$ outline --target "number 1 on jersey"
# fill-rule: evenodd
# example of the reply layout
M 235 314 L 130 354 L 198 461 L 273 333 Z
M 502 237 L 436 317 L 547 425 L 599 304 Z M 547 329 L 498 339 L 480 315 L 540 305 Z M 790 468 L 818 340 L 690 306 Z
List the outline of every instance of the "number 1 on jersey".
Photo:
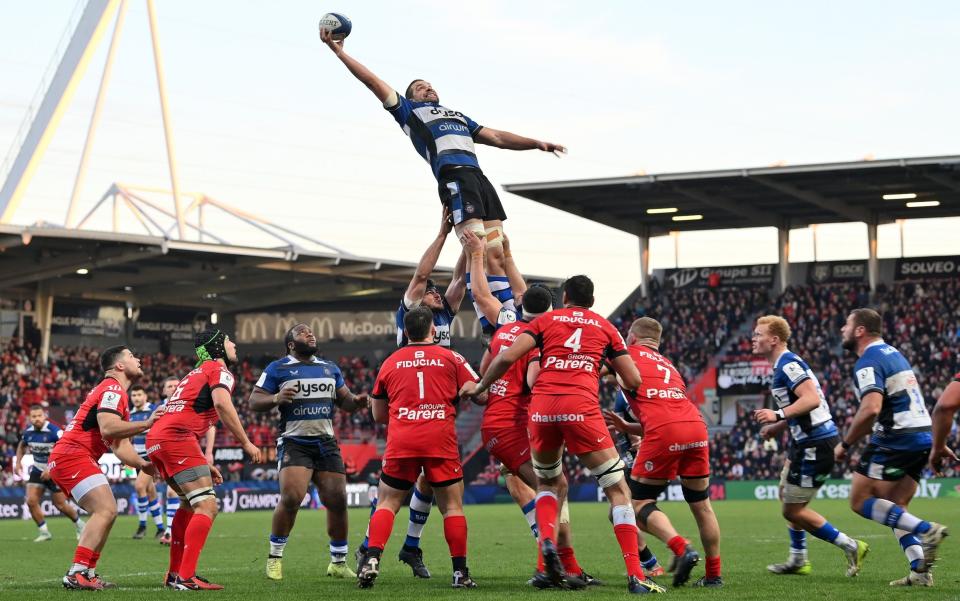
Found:
M 422 371 L 417 371 L 417 375 L 419 391 L 419 397 L 421 400 L 424 399 L 424 376 Z
M 564 342 L 563 346 L 571 349 L 572 353 L 578 353 L 581 347 L 581 342 L 582 328 L 577 328 L 569 338 Z

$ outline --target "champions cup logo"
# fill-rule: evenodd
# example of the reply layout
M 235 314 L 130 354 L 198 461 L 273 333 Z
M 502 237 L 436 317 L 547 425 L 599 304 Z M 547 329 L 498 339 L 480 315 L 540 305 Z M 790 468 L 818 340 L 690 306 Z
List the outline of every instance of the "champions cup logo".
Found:
M 238 493 L 236 489 L 232 489 L 229 493 L 222 498 L 222 511 L 225 513 L 234 513 L 237 511 L 238 503 Z

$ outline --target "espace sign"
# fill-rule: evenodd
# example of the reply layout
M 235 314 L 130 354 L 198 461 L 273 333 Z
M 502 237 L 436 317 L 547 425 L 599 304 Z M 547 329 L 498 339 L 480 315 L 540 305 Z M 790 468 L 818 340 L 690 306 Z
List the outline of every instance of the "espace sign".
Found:
M 960 277 L 960 257 L 925 257 L 921 258 L 898 259 L 896 263 L 895 280 L 905 280 L 939 278 L 951 278 Z

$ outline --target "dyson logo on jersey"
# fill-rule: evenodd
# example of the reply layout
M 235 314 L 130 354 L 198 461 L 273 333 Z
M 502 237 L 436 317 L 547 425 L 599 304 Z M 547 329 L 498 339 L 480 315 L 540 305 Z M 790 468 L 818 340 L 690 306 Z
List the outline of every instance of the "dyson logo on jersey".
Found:
M 397 419 L 402 419 L 412 421 L 425 420 L 446 419 L 446 405 L 442 404 L 421 404 L 418 408 L 412 409 L 404 407 L 399 408 L 397 414 Z
M 708 447 L 708 441 L 706 440 L 682 444 L 673 444 L 669 446 L 669 452 L 680 452 L 692 449 L 700 448 L 704 448 Z
M 547 358 L 543 366 L 545 368 L 552 367 L 556 369 L 582 369 L 589 372 L 594 372 L 594 364 L 592 360 L 588 359 L 568 359 L 566 360 L 551 356 Z
M 285 387 L 289 386 L 296 393 L 294 398 L 301 399 L 311 398 L 321 396 L 331 397 L 335 391 L 335 380 L 332 378 L 308 378 L 294 380 L 286 385 Z
M 543 414 L 536 412 L 530 416 L 530 421 L 541 423 L 568 422 L 585 422 L 585 417 L 581 414 Z
M 648 398 L 673 399 L 686 399 L 685 395 L 677 389 L 662 389 L 650 388 L 645 391 L 644 396 Z

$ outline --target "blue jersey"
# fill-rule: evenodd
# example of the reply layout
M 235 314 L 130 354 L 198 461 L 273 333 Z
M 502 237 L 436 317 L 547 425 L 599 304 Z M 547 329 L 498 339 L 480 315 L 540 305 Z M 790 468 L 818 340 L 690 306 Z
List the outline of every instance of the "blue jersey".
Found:
M 434 102 L 420 102 L 412 101 L 397 93 L 398 101 L 395 105 L 387 108 L 404 131 L 410 138 L 416 150 L 430 165 L 434 175 L 439 179 L 441 169 L 446 166 L 479 168 L 474 146 L 474 140 L 482 127 L 461 112 L 448 109 Z
M 492 294 L 502 305 L 496 324 L 491 324 L 475 302 L 474 307 L 481 325 L 485 330 L 498 328 L 503 325 L 518 321 L 522 313 L 515 303 L 512 290 L 507 276 L 486 275 L 487 282 Z M 467 293 L 474 302 L 470 274 L 468 271 L 465 275 Z
M 25 429 L 21 436 L 22 440 L 26 445 L 33 459 L 33 468 L 42 472 L 46 467 L 50 453 L 56 442 L 62 437 L 62 430 L 57 426 L 47 421 L 38 429 L 32 425 Z
M 444 296 L 440 294 L 443 309 L 439 311 L 433 311 L 433 320 L 436 332 L 434 339 L 434 343 L 444 347 L 449 348 L 451 344 L 451 335 L 450 326 L 456 314 L 447 302 Z M 396 315 L 397 341 L 397 347 L 406 346 L 409 342 L 405 333 L 403 320 L 408 311 L 419 305 L 418 303 L 407 306 L 407 299 L 403 297 Z
M 879 392 L 883 397 L 880 414 L 875 422 L 870 442 L 875 445 L 895 450 L 914 451 L 928 449 L 932 446 L 931 419 L 915 375 L 909 363 L 898 350 L 882 341 L 878 341 L 868 346 L 856 363 L 854 370 L 854 380 L 860 400 L 868 393 Z
M 782 409 L 795 403 L 799 397 L 795 391 L 804 382 L 811 380 L 814 384 L 819 400 L 819 405 L 810 412 L 804 415 L 790 418 L 787 421 L 791 437 L 795 444 L 801 444 L 827 439 L 839 435 L 821 387 L 815 375 L 808 365 L 796 354 L 788 350 L 778 357 L 774 364 L 771 392 L 778 407 Z
M 628 469 L 632 468 L 635 458 L 636 453 L 629 435 L 625 433 L 616 432 L 616 446 L 619 453 L 626 464 Z M 613 410 L 616 413 L 626 421 L 630 423 L 638 422 L 633 414 L 628 401 L 622 390 L 618 390 Z
M 314 357 L 310 362 L 302 362 L 291 355 L 268 364 L 257 383 L 258 387 L 274 395 L 282 388 L 293 386 L 296 393 L 291 402 L 279 405 L 280 419 L 278 443 L 288 439 L 305 444 L 315 443 L 322 437 L 332 437 L 334 433 L 332 421 L 338 389 L 344 386 L 344 381 L 339 367 L 334 363 Z
M 145 403 L 142 409 L 136 411 L 135 407 L 131 407 L 129 421 L 133 422 L 146 421 L 157 407 L 149 403 Z M 147 431 L 132 437 L 131 442 L 136 452 L 142 456 L 146 456 L 146 441 Z

